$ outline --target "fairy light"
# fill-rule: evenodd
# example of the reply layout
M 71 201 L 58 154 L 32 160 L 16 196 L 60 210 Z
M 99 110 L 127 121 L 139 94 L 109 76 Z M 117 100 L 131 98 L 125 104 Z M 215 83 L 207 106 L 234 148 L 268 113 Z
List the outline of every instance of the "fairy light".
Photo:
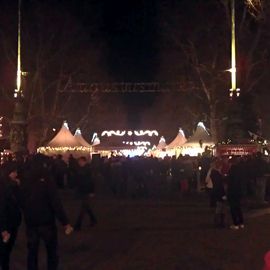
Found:
M 143 136 L 147 135 L 151 137 L 154 136 L 159 136 L 158 132 L 155 130 L 144 130 L 136 131 L 135 129 L 134 134 L 137 136 Z
M 135 135 L 136 136 L 151 136 L 149 137 L 155 136 L 159 136 L 159 134 L 157 130 L 134 130 L 136 131 L 128 130 L 129 131 L 122 130 L 124 131 L 116 130 L 117 131 L 111 130 L 106 130 L 101 133 L 101 135 L 102 137 L 107 136 L 107 137 L 116 136 L 124 136 L 126 135 L 131 136 Z

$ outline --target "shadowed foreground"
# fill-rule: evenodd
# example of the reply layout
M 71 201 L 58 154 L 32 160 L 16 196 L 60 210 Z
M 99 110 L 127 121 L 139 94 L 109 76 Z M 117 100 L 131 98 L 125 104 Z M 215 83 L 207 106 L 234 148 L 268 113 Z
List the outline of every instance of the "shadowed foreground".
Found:
M 88 227 L 88 219 L 85 219 L 82 231 L 66 237 L 60 227 L 59 239 L 60 253 L 60 269 L 65 270 L 170 270 L 202 270 L 261 270 L 263 263 L 263 255 L 270 247 L 270 215 L 256 216 L 247 220 L 247 229 L 236 231 L 214 229 L 211 224 L 212 218 L 205 199 L 180 199 L 172 201 L 142 200 L 128 200 L 106 199 L 97 198 L 95 208 L 98 218 L 98 225 L 92 228 Z M 22 225 L 12 257 L 12 270 L 18 270 L 25 269 L 26 263 L 26 245 L 23 226 Z M 69 193 L 64 196 L 64 205 L 70 217 L 74 223 L 78 203 Z M 40 269 L 46 269 L 44 249 L 42 245 L 40 252 Z M 228 224 L 230 219 L 226 218 Z

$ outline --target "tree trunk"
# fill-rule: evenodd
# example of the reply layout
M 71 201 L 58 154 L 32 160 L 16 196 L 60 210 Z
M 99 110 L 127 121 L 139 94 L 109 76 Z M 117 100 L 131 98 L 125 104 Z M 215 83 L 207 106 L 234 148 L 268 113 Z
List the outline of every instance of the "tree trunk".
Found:
M 215 143 L 216 142 L 217 142 L 218 137 L 217 126 L 216 109 L 216 108 L 215 104 L 210 104 L 210 114 L 209 118 L 210 122 L 210 127 L 211 135 Z

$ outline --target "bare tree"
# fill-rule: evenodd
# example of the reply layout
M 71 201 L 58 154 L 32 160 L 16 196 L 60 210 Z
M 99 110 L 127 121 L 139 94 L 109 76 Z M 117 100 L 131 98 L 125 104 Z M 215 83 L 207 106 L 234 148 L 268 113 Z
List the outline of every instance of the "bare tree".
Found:
M 32 140 L 38 145 L 44 143 L 50 136 L 52 128 L 58 126 L 62 121 L 66 119 L 81 125 L 87 117 L 78 114 L 76 108 L 70 115 L 70 109 L 77 101 L 77 96 L 65 95 L 60 94 L 60 90 L 64 90 L 69 87 L 72 80 L 96 80 L 106 73 L 100 61 L 101 55 L 102 45 L 92 44 L 80 23 L 71 16 L 70 13 L 60 7 L 52 9 L 44 2 L 32 2 L 30 6 L 24 6 L 22 52 L 23 71 L 27 71 L 27 75 L 24 79 L 23 89 L 26 103 L 29 134 Z M 10 35 L 9 24 L 6 28 L 1 26 L 1 46 L 7 61 L 11 63 L 16 67 L 16 54 L 12 45 L 16 44 L 16 39 Z M 84 106 L 84 115 L 89 116 L 89 109 L 93 103 L 98 102 L 97 93 L 87 97 Z M 4 92 L 12 93 L 13 89 L 8 89 Z M 15 84 L 15 73 L 14 71 L 14 86 Z M 16 33 L 16 26 L 13 31 Z
M 185 77 L 193 82 L 194 88 L 189 89 L 193 98 L 197 99 L 197 104 L 202 104 L 205 106 L 198 106 L 191 109 L 201 114 L 206 113 L 208 116 L 211 132 L 214 138 L 219 138 L 218 131 L 223 118 L 226 113 L 226 105 L 228 98 L 230 78 L 228 70 L 230 65 L 230 41 L 231 37 L 230 12 L 230 0 L 224 0 L 216 1 L 195 1 L 187 7 L 192 9 L 192 13 L 195 19 L 190 21 L 190 12 L 186 10 L 185 2 L 176 3 L 172 6 L 165 2 L 161 9 L 163 35 L 162 38 L 168 44 L 177 52 L 178 58 L 170 63 L 170 69 L 176 70 L 174 77 Z M 253 17 L 249 14 L 247 7 L 242 3 L 237 0 L 237 36 L 238 68 L 238 85 L 241 89 L 243 95 L 253 92 L 262 86 L 262 81 L 266 75 L 267 54 L 268 49 L 265 43 L 267 36 L 267 32 L 265 28 L 265 21 L 255 21 Z M 204 108 L 200 112 L 198 108 Z

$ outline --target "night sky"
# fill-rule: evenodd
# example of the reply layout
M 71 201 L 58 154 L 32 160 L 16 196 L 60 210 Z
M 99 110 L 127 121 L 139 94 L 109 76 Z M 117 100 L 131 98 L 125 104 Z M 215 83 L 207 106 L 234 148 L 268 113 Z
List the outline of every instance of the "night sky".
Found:
M 161 65 L 165 58 L 164 53 L 170 52 L 172 54 L 180 48 L 175 48 L 175 44 L 170 44 L 171 41 L 164 41 L 164 33 L 166 36 L 164 25 L 169 21 L 165 21 L 170 17 L 170 13 L 178 9 L 181 17 L 179 24 L 179 32 L 186 36 L 192 29 L 192 24 L 196 23 L 195 17 L 199 25 L 201 23 L 200 19 L 210 14 L 213 10 L 206 6 L 202 11 L 198 11 L 202 6 L 203 1 L 194 1 L 186 0 L 170 1 L 169 5 L 167 1 L 157 0 L 142 0 L 130 1 L 118 0 L 114 1 L 106 0 L 48 0 L 44 1 L 30 0 L 22 0 L 23 6 L 23 30 L 24 34 L 23 41 L 23 49 L 25 58 L 24 65 L 28 67 L 29 58 L 33 57 L 31 53 L 25 52 L 36 42 L 33 34 L 31 41 L 25 40 L 28 31 L 38 32 L 36 24 L 40 16 L 50 16 L 51 12 L 60 18 L 52 22 L 57 30 L 57 24 L 60 25 L 63 14 L 68 14 L 70 23 L 80 28 L 81 33 L 78 39 L 79 45 L 77 48 L 77 54 L 80 49 L 82 54 L 87 50 L 92 50 L 94 46 L 100 50 L 102 64 L 104 65 L 106 71 L 102 78 L 98 77 L 98 80 L 111 81 L 131 81 L 136 82 L 160 80 L 162 76 Z M 14 51 L 16 48 L 16 39 L 17 1 L 11 1 L 3 0 L 0 4 L 3 24 L 4 28 L 4 33 L 8 33 L 11 37 L 12 44 Z M 172 79 L 165 76 L 162 80 Z M 170 65 L 162 69 L 169 70 Z M 51 33 L 55 29 L 52 26 Z M 211 0 L 208 3 L 217 1 Z M 165 5 L 165 12 L 162 10 Z M 216 10 L 214 14 L 219 14 Z M 64 31 L 69 31 L 67 27 Z M 172 57 L 180 57 L 176 55 Z
M 59 71 L 64 66 L 64 75 L 71 74 L 74 82 L 137 82 L 166 81 L 170 82 L 190 80 L 201 92 L 197 96 L 196 91 L 175 96 L 164 96 L 159 93 L 149 94 L 117 95 L 112 98 L 118 107 L 119 115 L 126 113 L 131 128 L 140 127 L 152 107 L 157 111 L 151 114 L 162 114 L 168 118 L 158 120 L 165 123 L 161 128 L 170 129 L 173 135 L 179 126 L 192 130 L 197 121 L 204 120 L 209 125 L 206 115 L 210 112 L 201 89 L 199 77 L 191 63 L 197 56 L 199 65 L 213 68 L 203 74 L 209 86 L 216 88 L 218 97 L 226 96 L 230 87 L 230 76 L 224 71 L 230 67 L 230 27 L 222 1 L 216 0 L 142 0 L 130 1 L 118 0 L 114 1 L 108 0 L 22 0 L 23 24 L 22 48 L 23 52 L 23 68 L 31 75 L 36 74 L 38 65 L 47 85 L 57 77 Z M 247 14 L 243 30 L 239 31 L 244 1 L 236 1 L 238 41 L 238 84 L 243 91 L 248 88 L 252 81 L 268 68 L 269 61 L 267 61 L 269 39 L 267 21 L 263 25 L 262 34 L 251 56 L 254 37 L 260 23 Z M 0 86 L 7 92 L 13 92 L 16 73 L 16 55 L 17 1 L 2 0 L 0 4 L 1 43 L 0 52 L 3 56 L 0 60 Z M 257 87 L 261 93 L 266 93 L 270 81 L 265 76 Z M 79 109 L 74 104 L 74 123 L 86 110 L 83 102 Z M 260 67 L 253 71 L 247 70 L 253 62 L 260 62 Z M 159 125 L 157 117 L 151 116 L 147 122 Z M 158 111 L 159 102 L 164 100 L 170 103 L 161 105 L 164 110 Z M 185 49 L 195 46 L 196 56 Z M 261 97 L 260 108 L 267 108 L 264 103 L 266 99 Z M 113 110 L 108 101 L 108 112 Z M 46 61 L 46 66 L 39 65 L 42 61 Z M 173 123 L 167 123 L 170 119 Z
M 158 1 L 151 0 L 125 1 L 121 0 L 115 1 L 103 0 L 103 1 L 69 0 L 62 1 L 58 0 L 41 1 L 23 0 L 23 56 L 23 67 L 31 72 L 32 68 L 29 59 L 33 58 L 33 52 L 35 49 L 35 41 L 24 40 L 27 38 L 26 32 L 31 31 L 36 41 L 38 38 L 38 29 L 35 22 L 39 20 L 38 15 L 54 13 L 59 16 L 59 20 L 52 23 L 60 25 L 63 14 L 67 14 L 69 23 L 77 26 L 80 30 L 80 36 L 74 54 L 78 54 L 80 58 L 84 54 L 90 54 L 91 49 L 99 57 L 98 62 L 89 67 L 89 73 L 85 75 L 80 74 L 74 79 L 80 82 L 124 82 L 133 82 L 156 81 L 159 64 L 159 51 L 158 18 L 157 9 Z M 120 98 L 125 105 L 129 115 L 130 121 L 137 122 L 136 110 L 150 106 L 155 98 L 155 95 L 138 95 L 122 95 Z M 16 0 L 10 5 L 9 1 L 4 1 L 2 11 L 13 15 L 15 20 L 10 20 L 10 16 L 4 21 L 10 30 L 13 50 L 16 51 Z M 4 60 L 3 66 L 4 82 L 11 88 L 10 82 L 11 82 L 15 73 L 15 66 L 8 68 Z M 54 25 L 50 31 L 54 31 Z M 55 25 L 55 32 L 57 29 L 57 25 Z M 67 27 L 64 31 L 68 31 Z M 42 4 L 37 5 L 38 2 Z
M 158 18 L 157 9 L 158 1 L 152 0 L 145 0 L 129 1 L 119 0 L 115 1 L 105 0 L 98 1 L 76 0 L 50 0 L 52 8 L 66 9 L 76 20 L 83 28 L 86 36 L 86 42 L 90 44 L 105 44 L 104 56 L 108 69 L 109 76 L 116 81 L 151 81 L 155 78 L 158 65 L 158 44 L 159 40 L 158 33 Z

